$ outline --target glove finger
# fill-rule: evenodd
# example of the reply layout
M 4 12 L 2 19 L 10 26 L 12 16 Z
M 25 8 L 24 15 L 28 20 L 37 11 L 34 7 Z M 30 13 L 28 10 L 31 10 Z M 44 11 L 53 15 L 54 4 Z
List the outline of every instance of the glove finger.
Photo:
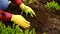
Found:
M 24 28 L 29 28 L 30 25 L 25 22 L 21 20 L 20 21 L 16 20 L 17 21 L 13 22 L 20 26 Z
M 25 28 L 29 28 L 30 26 L 31 25 L 26 23 L 28 22 L 23 21 L 21 22 L 23 27 Z
M 25 18 L 24 20 L 24 17 L 20 15 L 19 19 L 20 18 L 22 19 L 20 21 L 24 22 L 29 25 L 30 25 L 30 21 L 29 23 Z
M 24 18 L 24 17 L 20 15 L 21 20 L 27 23 L 28 24 L 30 24 L 30 22 L 29 22 L 25 19 Z
M 30 22 L 26 21 L 23 21 L 26 23 L 30 25 Z
M 36 16 L 35 12 L 30 8 L 30 12 L 35 16 Z

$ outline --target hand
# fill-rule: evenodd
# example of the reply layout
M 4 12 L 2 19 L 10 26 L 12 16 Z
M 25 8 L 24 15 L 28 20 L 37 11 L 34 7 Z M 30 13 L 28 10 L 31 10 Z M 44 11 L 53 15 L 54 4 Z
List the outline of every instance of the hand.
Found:
M 25 18 L 20 15 L 14 15 L 10 13 L 6 12 L 5 12 L 2 10 L 0 10 L 0 20 L 5 21 L 11 20 L 12 21 L 18 25 L 24 28 L 29 28 L 30 26 L 30 22 L 29 22 L 25 19 L 23 19 Z
M 30 26 L 30 21 L 29 23 L 26 19 L 25 20 L 23 16 L 19 15 L 12 15 L 11 21 L 12 21 L 18 25 L 24 28 L 29 28 Z
M 24 11 L 26 14 L 27 16 L 29 12 L 30 16 L 34 17 L 33 16 L 33 15 L 36 16 L 36 15 L 32 9 L 28 6 L 27 6 L 22 3 L 20 6 L 20 7 L 22 10 L 21 14 L 23 14 Z

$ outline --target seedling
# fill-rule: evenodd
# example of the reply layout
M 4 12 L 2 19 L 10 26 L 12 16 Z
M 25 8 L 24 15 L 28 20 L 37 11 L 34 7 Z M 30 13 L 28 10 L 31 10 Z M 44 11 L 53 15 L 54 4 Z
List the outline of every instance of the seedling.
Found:
M 27 29 L 23 31 L 18 25 L 15 26 L 15 22 L 13 26 L 13 28 L 10 27 L 9 25 L 8 27 L 5 27 L 5 25 L 2 23 L 2 21 L 0 21 L 0 34 L 36 34 L 36 32 L 35 32 L 35 28 L 33 28 L 31 31 L 30 29 Z M 14 26 L 15 26 L 15 27 Z
M 46 2 L 48 3 L 45 5 L 46 8 L 51 9 L 52 8 L 56 10 L 60 10 L 60 7 L 58 3 L 54 1 L 50 2 Z
M 28 3 L 26 2 L 28 1 L 29 4 L 33 4 L 34 2 L 34 0 L 27 0 L 23 0 L 24 3 Z

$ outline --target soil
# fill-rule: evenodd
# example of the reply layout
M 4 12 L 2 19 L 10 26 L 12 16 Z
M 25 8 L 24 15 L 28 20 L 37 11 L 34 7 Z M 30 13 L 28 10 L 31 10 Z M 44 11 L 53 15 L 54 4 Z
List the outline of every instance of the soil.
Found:
M 37 16 L 38 17 L 32 17 L 28 15 L 27 17 L 24 13 L 23 15 L 27 20 L 31 22 L 31 28 L 35 28 L 36 29 L 36 33 L 39 34 L 43 34 L 45 32 L 48 34 L 60 34 L 60 11 L 58 11 L 51 9 L 47 9 L 43 6 L 47 3 L 46 2 L 52 1 L 50 0 L 35 0 L 34 4 L 25 4 L 31 7 L 35 12 Z M 13 3 L 11 3 L 7 9 L 4 11 L 7 11 L 13 14 L 20 14 L 21 12 L 20 8 L 18 7 L 20 6 L 18 6 Z M 7 26 L 10 22 L 11 25 L 11 23 L 12 22 L 8 21 Z M 5 23 L 6 23 L 6 22 L 5 21 Z

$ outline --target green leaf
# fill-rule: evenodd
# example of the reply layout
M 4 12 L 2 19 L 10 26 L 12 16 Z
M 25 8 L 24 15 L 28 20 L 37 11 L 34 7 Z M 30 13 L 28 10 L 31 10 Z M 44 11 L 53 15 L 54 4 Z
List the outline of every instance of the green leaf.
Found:
M 26 3 L 27 0 L 21 0 L 25 3 Z
M 32 34 L 33 31 L 32 30 L 28 33 L 31 34 Z
M 25 34 L 29 34 L 29 29 L 26 29 L 25 32 Z
M 25 9 L 26 17 L 28 15 L 28 11 L 26 10 Z
M 35 29 L 34 27 L 33 30 L 33 34 L 36 34 Z
M 18 24 L 15 29 L 16 33 L 18 34 L 19 33 L 23 34 L 23 30 L 19 28 Z
M 13 29 L 15 26 L 15 22 L 13 25 Z
M 29 13 L 32 18 L 33 16 L 32 12 L 31 11 L 30 13 Z
M 23 10 L 21 13 L 22 16 L 23 12 Z
M 29 0 L 30 5 L 31 4 L 34 3 L 34 0 Z
M 48 9 L 51 9 L 52 8 L 56 10 L 60 10 L 60 7 L 58 3 L 54 1 L 50 2 L 46 2 L 48 3 L 44 6 Z

